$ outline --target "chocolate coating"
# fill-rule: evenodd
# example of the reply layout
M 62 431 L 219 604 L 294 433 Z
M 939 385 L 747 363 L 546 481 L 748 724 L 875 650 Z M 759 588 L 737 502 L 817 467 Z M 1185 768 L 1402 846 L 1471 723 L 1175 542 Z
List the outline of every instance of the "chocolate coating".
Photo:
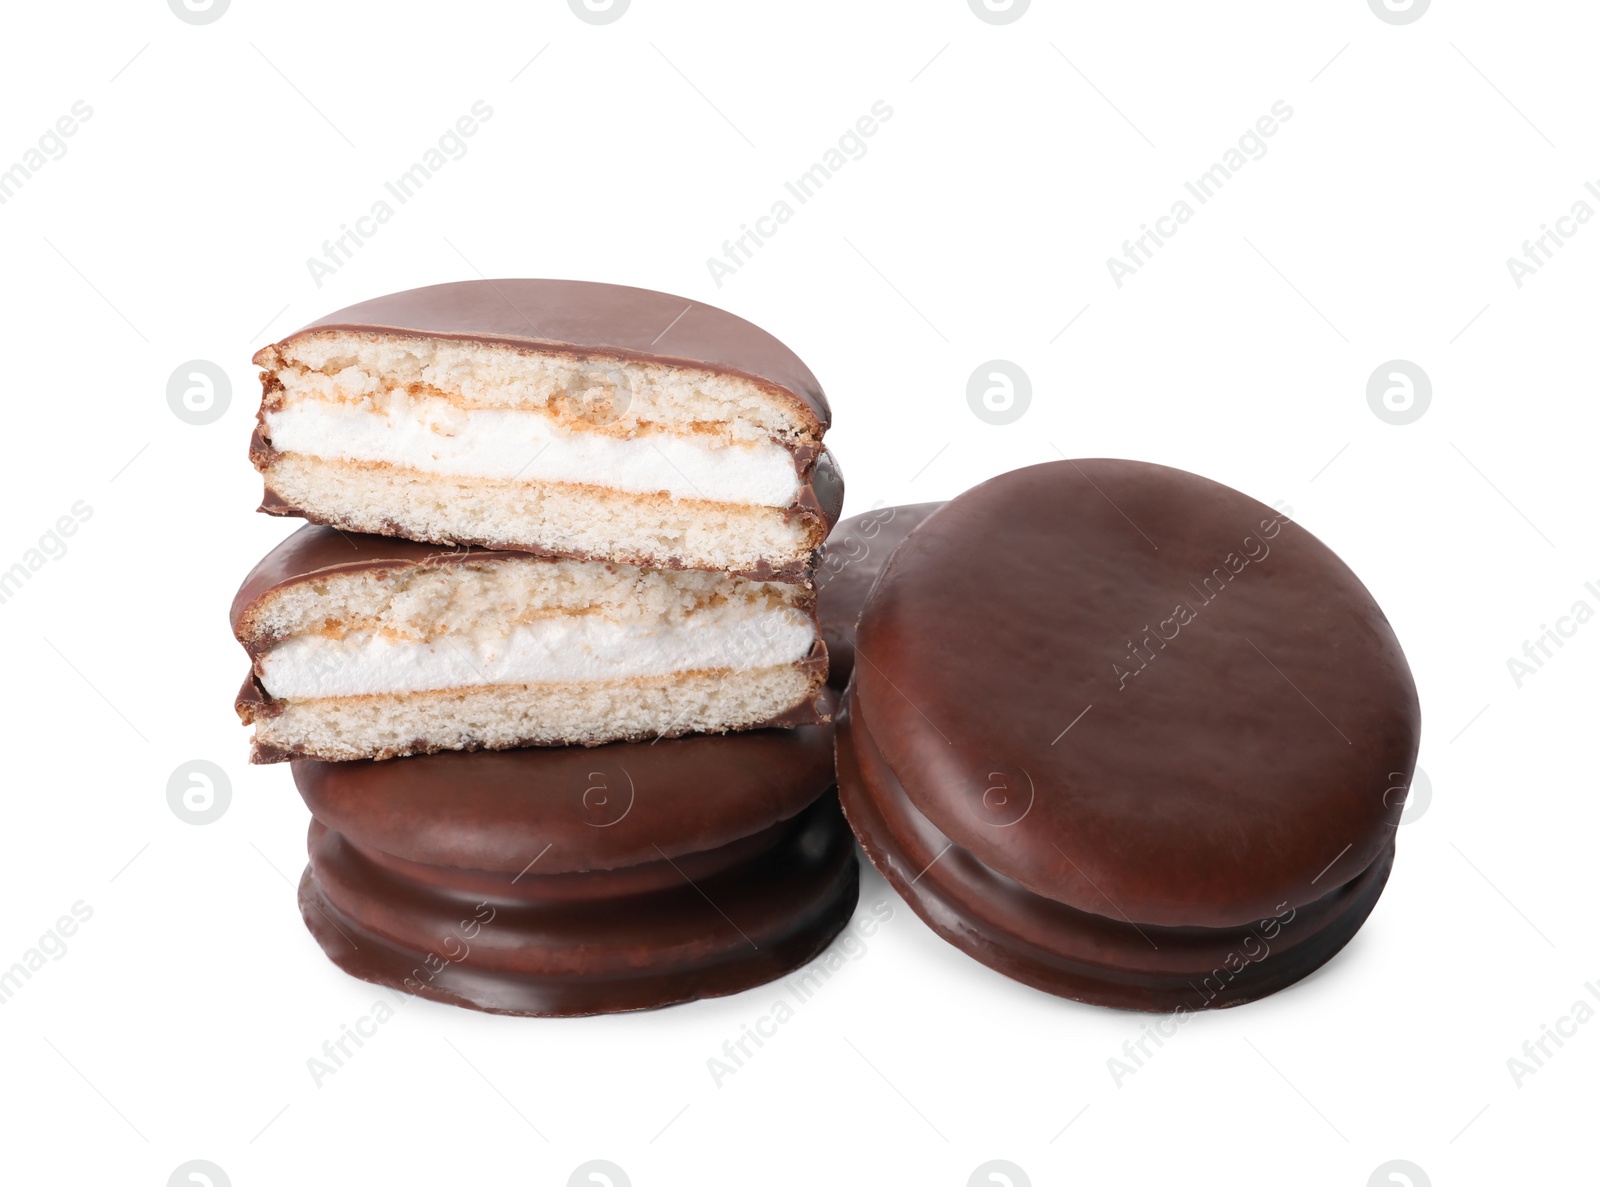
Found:
M 856 728 L 868 722 L 874 745 L 918 812 L 981 863 L 1039 895 L 1084 912 L 1163 926 L 1237 927 L 1313 902 L 1367 870 L 1391 847 L 1402 803 L 1389 789 L 1410 781 L 1421 729 L 1416 691 L 1398 642 L 1371 595 L 1343 563 L 1311 534 L 1252 498 L 1192 474 L 1136 461 L 1059 461 L 1003 474 L 954 500 L 904 541 L 870 594 L 857 631 Z
M 456 752 L 379 761 L 329 762 L 298 758 L 292 765 L 295 783 L 315 818 L 353 843 L 415 863 L 515 874 L 529 866 L 542 875 L 613 869 L 713 850 L 761 832 L 795 816 L 831 784 L 834 772 L 830 726 L 808 725 L 790 729 L 771 729 L 599 746 Z
M 694 873 L 681 862 L 656 862 L 659 883 L 641 890 L 635 870 L 518 878 L 502 873 L 487 887 L 481 875 L 458 878 L 459 872 L 435 867 L 424 879 L 313 821 L 309 844 L 312 861 L 300 883 L 300 905 L 308 928 L 334 962 L 351 975 L 443 1002 L 499 1013 L 563 1016 L 645 1009 L 741 991 L 780 977 L 817 955 L 847 922 L 859 892 L 854 847 L 834 796 L 828 795 L 767 834 L 753 853 L 744 842 L 734 842 L 737 855 Z M 539 885 L 542 877 L 565 885 L 554 895 Z
M 944 503 L 932 502 L 921 504 L 879 508 L 837 523 L 821 550 L 815 580 L 818 591 L 818 620 L 830 656 L 829 684 L 842 692 L 854 667 L 856 621 L 877 576 L 900 541 Z
M 293 333 L 279 346 L 316 331 L 330 329 L 485 342 L 578 355 L 602 355 L 684 366 L 741 376 L 790 399 L 819 436 L 830 425 L 830 409 L 817 378 L 789 348 L 763 329 L 724 310 L 670 294 L 619 285 L 556 279 L 482 279 L 428 286 L 380 296 L 334 312 Z M 265 350 L 255 360 L 264 366 Z
M 1271 994 L 1304 977 L 1333 957 L 1354 935 L 1375 905 L 1393 863 L 1393 841 L 1355 878 L 1298 907 L 1282 903 L 1271 915 L 1245 926 L 1222 928 L 1166 927 L 1119 919 L 1109 903 L 1106 915 L 1086 912 L 1034 893 L 955 844 L 918 811 L 874 747 L 871 731 L 862 726 L 849 696 L 836 734 L 841 802 L 867 856 L 919 916 L 944 940 L 1004 975 L 1050 993 L 1091 1004 L 1147 1011 L 1188 1011 L 1237 1005 Z

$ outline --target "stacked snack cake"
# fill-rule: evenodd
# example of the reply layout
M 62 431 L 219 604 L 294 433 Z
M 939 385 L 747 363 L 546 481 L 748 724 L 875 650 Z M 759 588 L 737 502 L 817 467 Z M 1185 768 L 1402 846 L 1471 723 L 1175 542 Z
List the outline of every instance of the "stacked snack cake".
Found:
M 262 560 L 241 585 L 230 620 L 252 663 L 235 707 L 254 732 L 253 761 L 288 762 L 313 818 L 300 907 L 327 955 L 353 975 L 453 1003 L 515 1014 L 580 1014 L 651 1007 L 753 987 L 810 960 L 845 923 L 857 897 L 853 846 L 832 792 L 831 693 L 815 598 L 816 551 L 839 516 L 843 482 L 823 443 L 829 407 L 811 371 L 773 336 L 726 312 L 647 290 L 570 281 L 486 280 L 411 290 L 344 309 L 257 353 L 265 391 L 250 456 L 266 482 L 262 511 L 310 520 Z

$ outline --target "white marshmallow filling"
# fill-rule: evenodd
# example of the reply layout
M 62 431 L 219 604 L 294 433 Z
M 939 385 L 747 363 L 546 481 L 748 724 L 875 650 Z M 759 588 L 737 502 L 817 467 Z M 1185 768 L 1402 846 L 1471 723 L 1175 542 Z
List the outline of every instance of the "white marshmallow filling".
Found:
M 323 400 L 309 395 L 289 396 L 281 408 L 264 413 L 266 433 L 276 450 L 322 459 L 381 464 L 450 477 L 599 486 L 637 494 L 776 508 L 790 507 L 801 488 L 791 452 L 771 439 L 720 441 L 712 434 L 643 431 L 631 436 L 574 428 L 537 409 L 464 408 L 440 397 L 392 391 L 358 401 Z
M 477 686 L 641 679 L 701 671 L 742 670 L 796 664 L 809 654 L 818 635 L 812 618 L 790 605 L 770 608 L 732 600 L 664 621 L 645 617 L 626 621 L 605 613 L 555 614 L 516 624 L 506 631 L 455 632 L 417 640 L 383 629 L 357 630 L 338 636 L 322 633 L 293 635 L 273 645 L 260 660 L 260 678 L 268 695 L 283 700 L 394 694 Z

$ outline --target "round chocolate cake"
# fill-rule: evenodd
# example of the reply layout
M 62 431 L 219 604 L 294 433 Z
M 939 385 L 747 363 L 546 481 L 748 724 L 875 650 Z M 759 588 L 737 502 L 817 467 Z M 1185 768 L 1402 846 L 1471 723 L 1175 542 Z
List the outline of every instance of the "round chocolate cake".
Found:
M 845 925 L 858 897 L 854 846 L 834 795 L 829 725 L 594 747 L 455 752 L 382 761 L 294 760 L 294 779 L 313 815 L 300 903 L 307 926 L 332 960 L 351 975 L 434 999 L 504 1014 L 577 1015 L 651 1008 L 739 991 L 777 978 L 815 957 Z
M 1010 977 L 1075 1000 L 1150 1011 L 1225 1006 L 1259 998 L 1299 979 L 1335 955 L 1372 911 L 1392 865 L 1397 822 L 1416 757 L 1421 722 L 1415 689 L 1397 639 L 1369 592 L 1327 547 L 1283 514 L 1224 486 L 1182 471 L 1133 461 L 1083 460 L 1036 465 L 988 481 L 931 514 L 890 557 L 859 618 L 854 675 L 837 728 L 837 756 L 842 806 L 870 858 L 927 923 L 952 944 Z

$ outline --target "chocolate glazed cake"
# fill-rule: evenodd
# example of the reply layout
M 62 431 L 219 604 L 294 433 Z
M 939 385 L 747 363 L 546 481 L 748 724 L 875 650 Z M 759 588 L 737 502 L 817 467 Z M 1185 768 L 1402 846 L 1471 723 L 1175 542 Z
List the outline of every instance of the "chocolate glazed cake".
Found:
M 868 598 L 855 635 L 857 662 L 837 725 L 837 764 L 842 806 L 870 859 L 936 933 L 981 962 L 1028 985 L 1084 1002 L 1143 1010 L 1189 1010 L 1247 1003 L 1308 975 L 1345 945 L 1374 907 L 1395 859 L 1395 832 L 1417 753 L 1421 721 L 1415 688 L 1395 635 L 1367 589 L 1325 545 L 1285 516 L 1229 488 L 1185 472 L 1133 461 L 1083 460 L 1038 465 L 994 478 L 932 513 L 893 554 Z
M 815 726 L 601 747 L 441 754 L 386 762 L 295 760 L 294 779 L 311 811 L 310 862 L 300 885 L 300 909 L 311 932 L 337 966 L 354 976 L 436 1000 L 498 1013 L 562 1016 L 644 1009 L 740 991 L 780 977 L 820 953 L 849 919 L 858 895 L 854 845 L 832 792 L 830 727 Z

